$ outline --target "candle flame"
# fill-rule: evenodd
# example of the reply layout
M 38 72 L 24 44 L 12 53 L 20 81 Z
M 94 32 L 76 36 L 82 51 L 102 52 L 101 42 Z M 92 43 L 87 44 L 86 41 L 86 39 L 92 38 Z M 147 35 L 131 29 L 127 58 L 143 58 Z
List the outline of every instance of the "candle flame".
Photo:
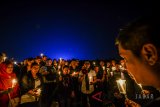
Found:
M 14 84 L 17 82 L 16 79 L 13 79 L 12 82 Z
M 125 81 L 127 80 L 124 80 L 120 79 L 116 81 L 119 89 L 120 93 L 126 94 L 126 86 Z
M 142 90 L 142 85 L 140 84 L 138 84 L 140 87 Z
M 17 83 L 16 79 L 13 79 L 12 82 L 12 89 L 16 84 Z

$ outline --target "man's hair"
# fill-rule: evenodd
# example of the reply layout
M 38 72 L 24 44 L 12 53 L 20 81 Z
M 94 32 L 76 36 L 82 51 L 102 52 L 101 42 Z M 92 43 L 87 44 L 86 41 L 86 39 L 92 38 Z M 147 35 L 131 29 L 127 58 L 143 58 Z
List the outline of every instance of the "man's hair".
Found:
M 150 16 L 144 16 L 134 21 L 121 29 L 120 30 L 119 34 L 116 40 L 116 44 L 121 44 L 122 47 L 127 50 L 131 50 L 137 57 L 140 57 L 140 53 L 142 48 L 144 44 L 146 44 L 150 43 L 154 45 L 157 49 L 160 48 L 160 19 L 159 15 L 153 15 L 153 14 Z M 160 53 L 158 53 L 159 54 L 160 56 Z
M 9 60 L 7 60 L 3 62 L 4 64 L 8 66 L 9 65 L 11 65 L 9 64 L 13 65 L 13 62 Z
M 33 66 L 39 66 L 39 64 L 35 62 L 34 61 L 31 65 L 31 69 Z

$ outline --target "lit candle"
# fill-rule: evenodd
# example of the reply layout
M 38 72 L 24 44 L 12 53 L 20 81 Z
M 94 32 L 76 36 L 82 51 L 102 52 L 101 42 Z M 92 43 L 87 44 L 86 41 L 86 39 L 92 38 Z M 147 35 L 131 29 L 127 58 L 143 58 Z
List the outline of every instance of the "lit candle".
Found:
M 89 82 L 90 82 L 94 81 L 92 80 L 92 76 L 89 77 Z
M 97 63 L 93 62 L 93 66 L 94 65 Z
M 59 72 L 58 72 L 60 76 L 61 74 L 60 70 Z
M 73 74 L 74 75 L 77 73 L 74 71 Z
M 41 93 L 41 89 L 39 88 L 36 93 L 36 94 L 40 95 Z
M 7 58 L 5 55 L 3 58 L 4 62 Z
M 110 72 L 111 76 L 113 76 L 113 72 Z
M 121 93 L 126 95 L 126 85 L 125 81 L 127 80 L 124 80 L 120 79 L 116 81 L 118 86 L 118 88 L 120 92 Z
M 12 89 L 16 84 L 17 83 L 16 79 L 13 79 L 12 82 Z
M 142 85 L 140 84 L 138 84 L 142 90 L 143 90 Z
M 105 70 L 105 66 L 103 66 L 103 70 Z
M 62 68 L 60 67 L 62 66 L 58 65 L 58 69 Z

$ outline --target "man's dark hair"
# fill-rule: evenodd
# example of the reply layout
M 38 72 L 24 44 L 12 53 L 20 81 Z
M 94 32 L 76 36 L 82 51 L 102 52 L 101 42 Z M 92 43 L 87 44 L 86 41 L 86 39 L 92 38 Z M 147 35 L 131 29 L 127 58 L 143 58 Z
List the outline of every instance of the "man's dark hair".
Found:
M 70 67 L 66 65 L 63 67 L 63 69 L 68 68 Z
M 31 61 L 35 59 L 31 57 L 26 59 L 29 61 Z
M 4 61 L 6 62 L 2 62 L 7 65 L 7 66 L 11 64 L 12 66 L 13 64 L 13 62 L 9 60 Z
M 160 48 L 160 42 L 159 44 L 160 38 L 160 19 L 159 15 L 152 15 L 150 16 L 145 16 L 138 19 L 131 23 L 130 23 L 126 26 L 121 29 L 117 38 L 116 43 L 117 44 L 121 44 L 122 47 L 127 50 L 131 50 L 138 58 L 140 55 L 141 50 L 144 44 L 150 43 L 154 45 L 157 49 Z M 160 54 L 159 52 L 158 54 Z
M 39 66 L 39 64 L 35 62 L 34 61 L 31 65 L 31 69 L 33 66 Z

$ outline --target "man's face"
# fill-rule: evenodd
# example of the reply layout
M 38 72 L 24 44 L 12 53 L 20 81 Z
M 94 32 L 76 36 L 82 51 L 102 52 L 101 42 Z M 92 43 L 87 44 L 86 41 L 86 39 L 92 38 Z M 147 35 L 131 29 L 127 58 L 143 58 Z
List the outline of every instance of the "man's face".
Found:
M 64 76 L 65 75 L 69 73 L 69 68 L 64 68 L 63 71 Z
M 97 73 L 99 71 L 99 67 L 95 67 L 94 69 Z
M 145 85 L 150 85 L 151 83 L 150 84 L 151 80 L 147 77 L 150 77 L 150 70 L 147 65 L 146 66 L 145 60 L 138 58 L 133 54 L 131 50 L 126 50 L 121 47 L 121 45 L 118 46 L 120 56 L 123 58 L 124 58 L 125 62 L 126 62 L 127 70 L 134 76 L 138 83 L 141 83 Z
M 51 66 L 52 64 L 52 60 L 48 60 L 47 63 L 48 66 Z

